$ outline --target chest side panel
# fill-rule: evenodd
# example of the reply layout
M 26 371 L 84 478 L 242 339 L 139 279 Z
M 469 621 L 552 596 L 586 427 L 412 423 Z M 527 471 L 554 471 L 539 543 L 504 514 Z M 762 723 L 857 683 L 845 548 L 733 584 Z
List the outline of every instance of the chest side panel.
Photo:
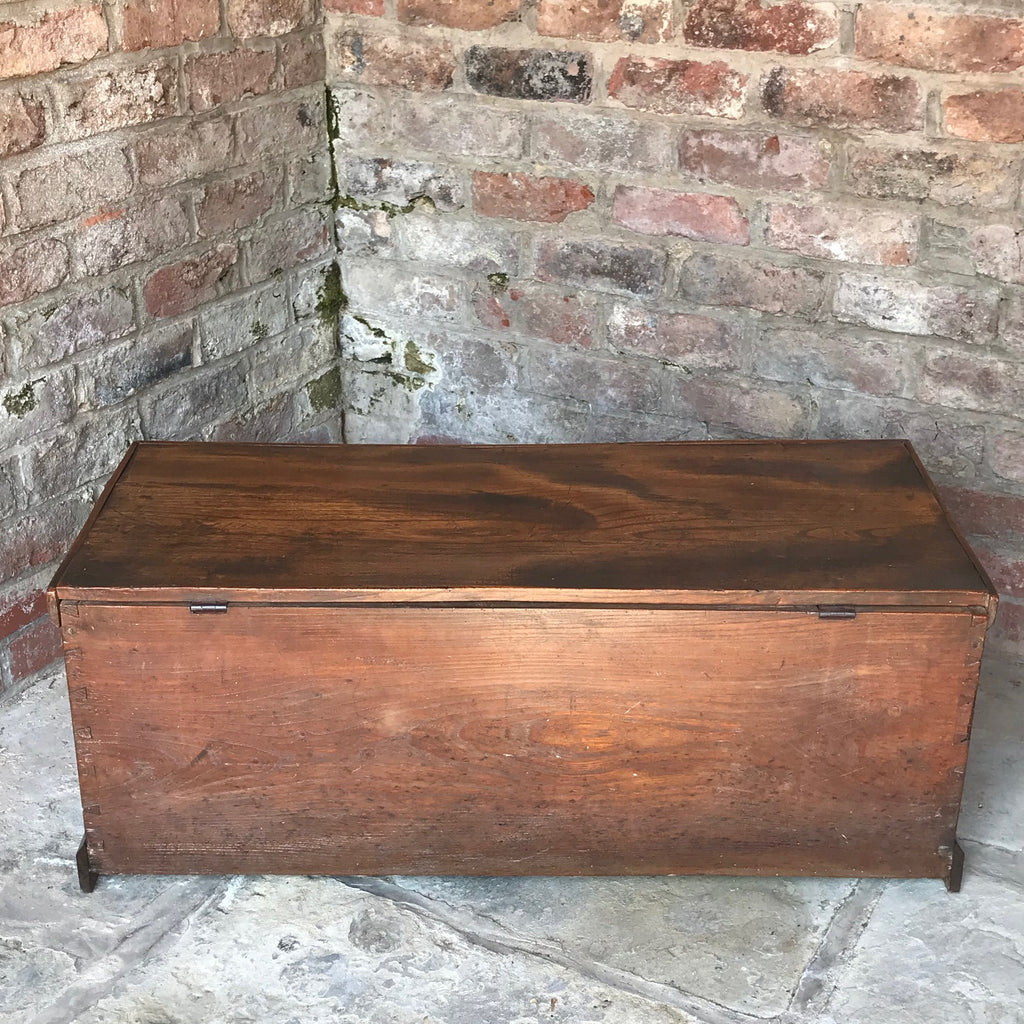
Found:
M 984 621 L 966 612 L 873 612 L 833 622 L 808 613 L 617 608 L 231 607 L 225 615 L 197 615 L 179 607 L 82 605 L 64 627 L 90 857 L 100 872 L 258 872 L 384 874 L 607 874 L 687 872 L 942 876 L 954 838 Z

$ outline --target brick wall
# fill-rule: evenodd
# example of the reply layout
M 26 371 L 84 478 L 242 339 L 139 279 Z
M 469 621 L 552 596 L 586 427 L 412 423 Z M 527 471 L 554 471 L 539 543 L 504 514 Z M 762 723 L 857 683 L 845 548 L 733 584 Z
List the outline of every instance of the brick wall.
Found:
M 324 67 L 320 10 L 307 0 L 159 0 L 0 4 L 0 689 L 14 687 L 56 656 L 59 636 L 47 620 L 41 591 L 107 475 L 136 438 L 339 439 L 338 374 L 331 318 L 323 325 L 316 309 L 334 253 L 327 199 L 330 181 L 324 121 Z
M 355 441 L 569 441 L 757 436 L 910 437 L 1005 595 L 995 642 L 1018 650 L 1024 635 L 1024 262 L 1021 183 L 1024 166 L 1024 25 L 1018 0 L 911 3 L 781 0 L 491 0 L 327 0 L 325 35 L 338 185 L 337 221 L 347 313 L 342 321 L 347 439 Z

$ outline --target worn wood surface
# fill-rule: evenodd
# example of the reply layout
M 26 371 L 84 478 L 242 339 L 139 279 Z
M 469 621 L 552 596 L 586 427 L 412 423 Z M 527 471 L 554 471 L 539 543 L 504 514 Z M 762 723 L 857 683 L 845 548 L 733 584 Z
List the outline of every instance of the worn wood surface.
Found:
M 861 605 L 991 605 L 994 592 L 949 524 L 905 442 L 738 442 L 607 445 L 400 447 L 142 443 L 133 450 L 118 482 L 55 578 L 53 592 L 58 599 L 119 601 L 468 602 L 483 601 L 778 606 L 850 603 Z
M 93 869 L 105 872 L 211 872 L 521 874 L 717 873 L 944 876 L 950 867 L 985 616 L 964 611 L 876 611 L 833 622 L 807 612 L 631 608 L 233 607 L 223 614 L 193 614 L 180 605 L 137 607 L 65 602 L 62 616 L 90 858 Z

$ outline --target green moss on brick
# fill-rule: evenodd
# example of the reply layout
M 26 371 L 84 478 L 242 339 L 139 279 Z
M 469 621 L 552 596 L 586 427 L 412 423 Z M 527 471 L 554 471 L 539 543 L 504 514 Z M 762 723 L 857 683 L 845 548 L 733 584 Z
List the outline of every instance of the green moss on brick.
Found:
M 411 341 L 406 342 L 405 351 L 405 364 L 407 369 L 413 373 L 422 374 L 433 372 L 436 368 L 433 364 L 424 359 L 420 349 L 415 342 Z
M 34 391 L 35 382 L 29 381 L 18 392 L 9 392 L 3 399 L 3 406 L 7 413 L 20 419 L 36 408 L 38 403 Z
M 338 319 L 348 308 L 349 301 L 343 287 L 340 266 L 336 263 L 332 263 L 325 272 L 323 282 L 317 292 L 317 300 L 316 309 L 320 320 L 324 325 L 332 328 L 336 326 Z
M 314 411 L 319 412 L 338 407 L 341 403 L 343 390 L 340 369 L 336 367 L 328 371 L 318 378 L 306 384 L 306 391 Z

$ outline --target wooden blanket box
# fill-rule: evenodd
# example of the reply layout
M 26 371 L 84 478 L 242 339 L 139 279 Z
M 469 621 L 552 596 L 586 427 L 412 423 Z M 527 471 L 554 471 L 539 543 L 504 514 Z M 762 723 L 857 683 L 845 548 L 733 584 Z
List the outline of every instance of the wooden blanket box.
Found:
M 129 450 L 50 585 L 51 610 L 62 629 L 85 825 L 78 872 L 85 890 L 103 873 L 226 873 L 506 875 L 720 874 L 935 877 L 958 889 L 962 867 L 956 829 L 981 652 L 997 599 L 992 585 L 951 522 L 909 442 L 732 441 L 726 442 L 508 446 L 397 446 L 138 443 Z

